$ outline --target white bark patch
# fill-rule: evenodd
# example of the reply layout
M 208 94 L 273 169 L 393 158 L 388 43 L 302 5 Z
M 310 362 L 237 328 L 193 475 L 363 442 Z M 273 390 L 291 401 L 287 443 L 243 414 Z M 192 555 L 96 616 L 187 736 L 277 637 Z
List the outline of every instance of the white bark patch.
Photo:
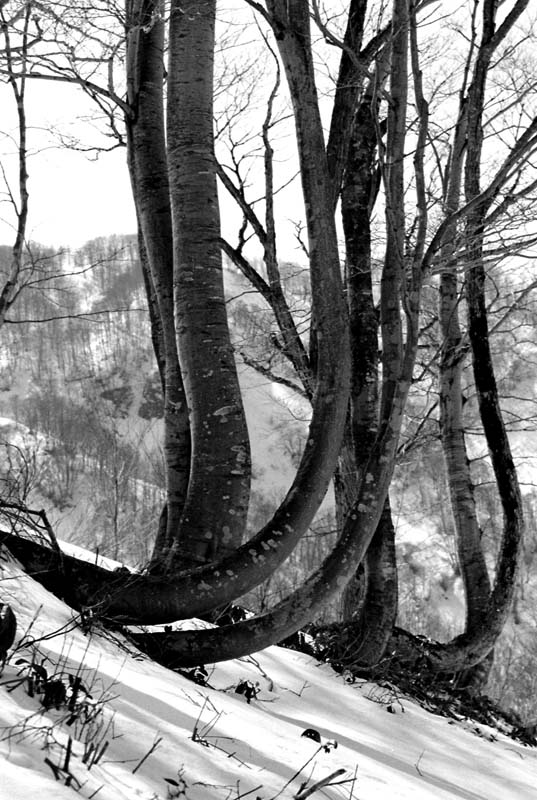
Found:
M 289 533 L 294 533 L 294 529 L 292 525 L 286 524 L 285 526 L 284 524 L 284 529 Z M 279 534 L 282 532 L 276 531 L 275 530 L 275 534 Z
M 231 447 L 232 452 L 236 452 L 236 460 L 238 464 L 245 464 L 248 460 L 248 453 L 246 449 L 243 445 L 236 445 Z
M 230 414 L 234 414 L 237 410 L 236 405 L 227 405 L 221 407 L 213 412 L 213 416 L 227 417 Z

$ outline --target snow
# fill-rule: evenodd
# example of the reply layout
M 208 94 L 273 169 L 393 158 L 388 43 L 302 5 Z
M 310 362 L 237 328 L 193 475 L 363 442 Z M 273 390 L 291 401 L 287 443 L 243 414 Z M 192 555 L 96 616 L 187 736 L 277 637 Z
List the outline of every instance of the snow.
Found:
M 84 634 L 73 611 L 23 573 L 11 556 L 1 553 L 0 601 L 11 605 L 18 619 L 18 637 L 0 679 L 0 800 L 54 800 L 76 796 L 73 788 L 56 779 L 45 759 L 54 765 L 63 765 L 68 735 L 74 738 L 69 770 L 80 784 L 79 797 L 101 800 L 162 800 L 179 796 L 188 800 L 287 799 L 295 798 L 305 780 L 311 785 L 342 768 L 341 784 L 320 788 L 311 796 L 333 800 L 449 800 L 529 800 L 537 795 L 537 750 L 524 746 L 487 727 L 469 721 L 456 723 L 429 713 L 393 690 L 365 683 L 348 684 L 328 666 L 295 652 L 274 646 L 252 657 L 208 667 L 210 688 L 195 683 L 142 657 L 120 637 L 97 627 Z M 25 683 L 13 683 L 33 657 L 51 673 L 78 673 L 92 696 L 85 709 L 95 713 L 95 726 L 82 725 L 82 711 L 70 726 L 67 708 L 45 710 L 37 696 L 29 697 Z M 109 745 L 90 770 L 80 758 L 91 742 Z M 257 697 L 248 704 L 244 695 L 233 691 L 241 679 L 259 684 Z M 308 727 L 320 732 L 321 743 L 300 735 Z

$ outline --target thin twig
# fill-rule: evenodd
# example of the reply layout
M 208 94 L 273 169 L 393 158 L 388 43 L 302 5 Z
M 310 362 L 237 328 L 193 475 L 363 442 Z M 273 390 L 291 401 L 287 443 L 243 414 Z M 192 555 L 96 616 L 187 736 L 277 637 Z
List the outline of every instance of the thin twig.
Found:
M 295 800 L 305 800 L 309 797 L 316 791 L 330 784 L 333 780 L 335 778 L 345 773 L 345 769 L 341 768 L 332 773 L 328 776 L 318 781 L 310 787 L 303 790 L 294 796 Z
M 273 796 L 270 800 L 276 800 L 285 790 L 303 771 L 320 752 L 324 749 L 324 745 L 320 745 L 312 755 L 291 777 L 285 784 L 277 794 Z
M 157 737 L 154 742 L 150 748 L 147 752 L 132 771 L 132 774 L 135 774 L 137 771 L 143 764 L 147 759 L 156 749 L 162 741 L 162 737 Z

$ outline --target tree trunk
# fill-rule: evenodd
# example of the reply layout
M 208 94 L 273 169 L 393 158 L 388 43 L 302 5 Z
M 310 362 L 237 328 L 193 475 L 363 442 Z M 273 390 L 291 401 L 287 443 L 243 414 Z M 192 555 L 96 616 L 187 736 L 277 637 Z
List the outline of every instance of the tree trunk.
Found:
M 245 528 L 250 488 L 250 448 L 242 400 L 228 326 L 224 292 L 213 127 L 213 70 L 215 1 L 195 2 L 172 2 L 170 21 L 167 118 L 168 162 L 174 238 L 174 298 L 176 334 L 190 417 L 192 452 L 188 492 L 181 522 L 180 538 L 174 541 L 166 561 L 168 571 L 184 563 L 199 564 L 213 561 L 230 553 L 241 544 Z
M 455 524 L 459 564 L 466 596 L 466 630 L 470 632 L 479 629 L 490 598 L 490 582 L 481 543 L 481 532 L 478 522 L 469 463 L 465 444 L 463 414 L 463 397 L 461 383 L 461 374 L 464 355 L 461 351 L 461 340 L 458 323 L 456 279 L 450 282 L 444 273 L 441 284 L 441 314 L 444 324 L 443 348 L 440 378 L 440 423 L 443 449 L 447 470 L 452 512 Z
M 329 173 L 331 179 L 332 199 L 334 211 L 339 198 L 345 171 L 348 167 L 348 154 L 350 147 L 355 115 L 364 81 L 364 75 L 374 57 L 374 48 L 369 42 L 369 50 L 373 52 L 367 59 L 361 59 L 361 51 L 368 0 L 352 0 L 349 4 L 348 19 L 343 42 L 344 46 L 342 50 L 326 149 Z
M 468 110 L 464 186 L 466 204 L 471 203 L 465 219 L 465 241 L 466 291 L 468 310 L 468 327 L 472 356 L 473 371 L 481 418 L 504 515 L 503 533 L 496 566 L 494 582 L 485 611 L 481 616 L 479 625 L 469 630 L 446 645 L 437 645 L 429 650 L 431 666 L 438 671 L 451 672 L 464 670 L 483 661 L 491 651 L 507 620 L 513 597 L 523 531 L 522 501 L 515 468 L 501 411 L 490 348 L 485 291 L 485 273 L 483 256 L 484 224 L 489 201 L 478 201 L 481 191 L 480 180 L 483 134 L 482 128 L 487 76 L 493 54 L 527 4 L 524 0 L 517 0 L 499 28 L 495 28 L 496 0 L 485 0 L 483 7 L 482 36 L 468 93 L 467 106 Z
M 313 304 L 318 318 L 318 368 L 309 434 L 295 479 L 285 499 L 271 520 L 253 539 L 219 562 L 187 573 L 177 573 L 167 576 L 146 575 L 114 576 L 109 572 L 73 559 L 63 559 L 68 567 L 76 604 L 90 606 L 94 612 L 128 622 L 144 624 L 163 622 L 200 615 L 236 598 L 263 582 L 292 551 L 309 526 L 326 492 L 337 462 L 344 426 L 349 391 L 350 365 L 347 318 L 342 289 L 335 223 L 330 208 L 328 185 L 329 181 L 310 50 L 306 47 L 309 39 L 308 14 L 301 14 L 300 22 L 306 33 L 305 39 L 293 40 L 289 82 L 295 103 L 297 116 L 297 137 L 303 181 L 311 259 L 311 281 Z M 25 542 L 25 564 L 32 560 L 37 564 L 54 557 L 40 546 Z M 48 580 L 61 582 L 61 565 L 57 559 L 48 569 Z M 71 580 L 79 574 L 81 580 Z M 191 53 L 199 52 L 192 46 Z M 300 616 L 298 626 L 304 621 Z
M 383 392 L 379 434 L 369 460 L 357 499 L 335 549 L 317 572 L 296 592 L 265 615 L 234 626 L 217 630 L 164 635 L 165 644 L 178 664 L 195 664 L 209 660 L 230 658 L 250 652 L 290 633 L 306 621 L 351 578 L 373 536 L 388 489 L 417 343 L 417 315 L 420 285 L 419 258 L 415 258 L 412 274 L 405 287 L 403 158 L 405 135 L 407 6 L 405 0 L 394 0 L 391 100 L 389 113 L 386 176 L 388 242 L 381 291 L 381 324 L 383 336 Z M 491 379 L 491 366 L 485 322 L 483 281 L 479 271 L 483 256 L 474 246 L 482 247 L 482 211 L 481 216 L 469 217 L 467 231 L 472 263 L 478 265 L 469 293 L 470 330 L 476 385 L 480 398 L 485 430 L 500 487 L 506 522 L 504 540 L 486 625 L 477 636 L 463 635 L 447 645 L 430 645 L 429 654 L 433 667 L 443 671 L 456 670 L 483 660 L 504 620 L 516 564 L 516 549 L 521 528 L 520 497 L 509 460 L 505 458 L 506 436 L 498 413 L 497 396 Z M 294 23 L 304 42 L 302 6 L 270 2 L 271 13 L 277 12 L 279 43 L 285 41 L 288 30 L 285 24 Z M 404 347 L 400 311 L 403 297 L 407 323 Z M 494 444 L 493 433 L 501 443 L 501 450 Z M 469 133 L 469 152 L 474 141 Z M 489 11 L 495 5 L 486 2 Z
M 466 621 L 465 630 L 469 633 L 477 632 L 481 627 L 490 597 L 491 586 L 483 551 L 468 456 L 466 450 L 463 407 L 462 372 L 467 348 L 463 346 L 459 318 L 460 297 L 458 287 L 456 251 L 457 247 L 457 225 L 453 223 L 447 226 L 440 253 L 442 267 L 439 286 L 439 316 L 442 339 L 442 349 L 440 363 L 440 427 L 456 536 L 458 558 L 466 599 Z M 462 102 L 454 134 L 449 170 L 446 181 L 445 214 L 451 215 L 458 210 L 467 133 L 466 114 L 466 103 Z
M 129 168 L 134 198 L 142 236 L 141 261 L 144 272 L 153 334 L 161 341 L 157 358 L 163 384 L 164 406 L 164 453 L 166 472 L 166 509 L 162 516 L 152 561 L 153 568 L 160 568 L 167 552 L 179 533 L 181 517 L 187 493 L 190 469 L 190 435 L 188 415 L 176 344 L 173 302 L 173 243 L 162 95 L 164 80 L 164 25 L 160 0 L 127 0 L 127 74 L 128 100 L 133 113 L 126 117 Z
M 318 615 L 327 602 L 335 598 L 353 576 L 364 557 L 378 524 L 391 479 L 406 394 L 399 391 L 394 403 L 394 414 L 390 425 L 386 426 L 373 451 L 356 502 L 347 518 L 341 537 L 323 564 L 294 592 L 266 613 L 245 621 L 215 629 L 167 633 L 143 634 L 135 637 L 147 651 L 155 655 L 165 653 L 169 666 L 191 666 L 240 657 L 264 648 L 287 637 Z M 408 393 L 409 382 L 404 385 Z
M 24 254 L 27 243 L 26 237 L 29 208 L 28 141 L 28 132 L 26 112 L 26 89 L 28 74 L 28 57 L 31 46 L 29 35 L 29 24 L 32 17 L 32 7 L 28 4 L 21 12 L 23 19 L 22 38 L 15 49 L 12 45 L 9 25 L 2 16 L 1 26 L 4 42 L 3 52 L 7 67 L 7 83 L 11 86 L 16 106 L 17 119 L 18 197 L 14 196 L 10 187 L 7 196 L 16 214 L 15 237 L 11 252 L 11 261 L 6 279 L 0 290 L 0 327 L 4 326 L 7 313 L 21 291 L 21 276 L 24 266 Z
M 389 500 L 387 499 L 380 519 L 368 549 L 364 563 L 364 588 L 355 578 L 346 587 L 342 600 L 347 606 L 344 610 L 343 623 L 353 620 L 353 630 L 357 636 L 353 652 L 353 664 L 363 669 L 373 668 L 380 661 L 390 640 L 398 611 L 398 588 L 395 543 L 395 531 L 392 520 Z M 364 596 L 362 602 L 357 606 L 352 588 L 354 584 Z
M 314 617 L 326 603 L 337 595 L 354 575 L 366 552 L 378 524 L 388 492 L 416 354 L 420 287 L 420 272 L 415 273 L 406 299 L 407 317 L 407 339 L 403 348 L 401 317 L 402 286 L 404 270 L 404 194 L 403 163 L 406 109 L 406 55 L 408 35 L 408 12 L 406 0 L 394 0 L 394 33 L 392 43 L 391 99 L 389 115 L 387 149 L 390 159 L 386 182 L 388 239 L 381 291 L 382 327 L 384 343 L 383 364 L 385 378 L 380 426 L 359 486 L 358 495 L 344 526 L 342 534 L 331 553 L 317 571 L 306 580 L 303 585 L 269 612 L 252 619 L 218 629 L 158 635 L 153 639 L 155 648 L 164 647 L 176 664 L 191 665 L 242 656 L 285 638 Z M 297 118 L 298 140 L 305 130 L 300 128 L 307 104 L 303 95 L 306 77 L 299 68 L 305 53 L 310 53 L 308 9 L 298 1 L 285 3 L 272 1 L 267 4 L 275 19 L 277 42 L 287 72 Z M 301 94 L 303 109 L 297 100 Z
M 377 168 L 377 133 L 373 112 L 376 101 L 372 80 L 366 90 L 357 111 L 348 154 L 341 200 L 347 259 L 346 270 L 347 290 L 350 318 L 352 366 L 351 397 L 351 434 L 354 450 L 352 464 L 343 469 L 344 490 L 336 493 L 336 501 L 346 509 L 338 515 L 345 517 L 356 497 L 356 487 L 364 471 L 378 426 L 379 411 L 378 394 L 378 318 L 374 300 L 371 267 L 371 244 L 370 215 L 378 191 Z M 397 570 L 393 528 L 389 504 L 388 499 L 366 556 L 363 571 L 347 584 L 342 597 L 343 620 L 357 619 L 360 632 L 359 659 L 366 666 L 373 666 L 382 656 L 397 616 Z

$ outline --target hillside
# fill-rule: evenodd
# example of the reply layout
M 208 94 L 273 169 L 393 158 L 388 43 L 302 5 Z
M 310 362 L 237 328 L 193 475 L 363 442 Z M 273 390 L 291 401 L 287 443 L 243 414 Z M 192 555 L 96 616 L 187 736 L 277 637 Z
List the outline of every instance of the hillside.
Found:
M 531 800 L 537 784 L 537 751 L 513 741 L 497 731 L 464 719 L 456 724 L 427 712 L 393 690 L 366 683 L 348 684 L 329 667 L 296 652 L 274 647 L 250 657 L 207 668 L 209 685 L 205 687 L 145 659 L 119 636 L 98 628 L 84 632 L 72 611 L 22 572 L 17 563 L 3 551 L 0 601 L 10 603 L 18 618 L 18 636 L 0 677 L 0 798 L 54 800 L 76 796 L 106 800 L 164 800 L 178 796 L 190 800 L 236 800 L 247 797 L 262 800 L 308 797 L 306 788 L 337 772 L 337 785 L 319 787 L 312 796 L 332 800 L 449 800 Z M 68 684 L 68 675 L 82 679 L 77 703 L 62 699 L 54 709 L 52 683 Z M 34 697 L 29 696 L 29 676 L 42 679 L 46 669 L 50 708 L 43 707 L 45 697 L 34 679 Z M 249 701 L 235 689 L 241 681 L 250 681 L 257 695 Z M 319 733 L 320 742 L 302 735 L 307 728 Z
M 13 313 L 18 322 L 2 328 L 3 346 L 0 362 L 0 475 L 2 499 L 45 510 L 59 538 L 133 565 L 144 565 L 149 559 L 164 492 L 161 389 L 154 358 L 134 237 L 109 237 L 89 242 L 77 252 L 44 253 L 58 275 L 45 292 L 30 288 L 23 293 Z M 433 404 L 417 442 L 406 450 L 431 388 L 417 387 L 412 397 L 401 456 L 390 494 L 396 527 L 399 580 L 399 624 L 411 631 L 444 641 L 463 630 L 465 609 L 443 462 Z M 309 411 L 307 402 L 270 377 L 294 378 L 280 350 L 274 344 L 275 324 L 265 302 L 229 264 L 225 270 L 231 324 L 252 447 L 252 496 L 248 533 L 255 533 L 270 517 L 290 485 L 303 445 Z M 531 334 L 519 349 L 498 341 L 505 392 L 516 390 L 518 401 L 509 400 L 514 421 L 511 436 L 522 478 L 528 529 L 513 611 L 496 651 L 496 660 L 487 690 L 504 708 L 517 710 L 526 725 L 537 719 L 534 669 L 537 647 L 535 636 L 537 588 L 535 580 L 537 494 L 535 490 L 534 441 L 530 414 L 520 396 L 533 397 L 533 372 L 524 366 L 537 350 Z M 249 609 L 262 610 L 281 598 L 321 562 L 335 536 L 332 498 L 329 494 L 310 532 L 277 574 L 242 600 Z M 483 436 L 470 436 L 480 517 L 491 575 L 501 534 L 502 511 L 491 485 L 490 465 L 485 464 Z M 300 267 L 285 265 L 286 286 L 298 318 L 307 318 L 308 281 Z M 262 375 L 250 363 L 263 364 L 272 371 Z M 470 395 L 466 406 L 471 421 L 475 399 Z M 324 619 L 334 618 L 334 605 L 324 610 Z M 13 525 L 13 517 L 5 514 L 1 524 Z M 28 321 L 53 318 L 45 324 Z

